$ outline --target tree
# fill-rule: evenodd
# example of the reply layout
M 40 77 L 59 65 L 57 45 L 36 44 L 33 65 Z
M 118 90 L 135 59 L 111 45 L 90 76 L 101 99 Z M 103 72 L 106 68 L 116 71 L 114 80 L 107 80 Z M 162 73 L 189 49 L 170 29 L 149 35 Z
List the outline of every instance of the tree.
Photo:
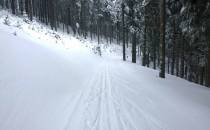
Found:
M 11 0 L 11 4 L 12 14 L 15 14 L 15 9 L 16 11 L 15 6 L 15 0 Z
M 32 0 L 28 0 L 28 12 L 29 14 L 28 15 L 30 20 L 32 21 L 33 19 L 33 5 Z
M 207 11 L 207 19 L 208 17 L 207 22 L 207 35 L 208 49 L 208 82 L 207 80 L 208 84 L 208 87 L 210 87 L 210 8 L 208 8 Z M 208 3 L 209 5 L 210 3 L 210 2 Z
M 132 62 L 135 63 L 136 63 L 136 32 L 134 31 L 132 35 L 133 36 L 132 41 L 133 39 L 132 44 Z
M 165 0 L 160 0 L 160 63 L 161 61 L 160 66 L 160 72 L 159 76 L 162 78 L 165 78 Z
M 129 8 L 129 12 L 128 17 L 129 15 L 129 20 L 130 28 L 132 36 L 132 62 L 135 63 L 136 63 L 136 37 L 138 29 L 138 25 L 135 20 L 136 20 L 136 16 L 135 13 L 136 15 L 136 10 L 135 8 L 137 4 L 137 1 L 133 0 L 128 0 L 127 3 L 127 4 Z
M 125 46 L 126 42 L 125 44 L 125 21 L 124 17 L 125 11 L 125 6 L 123 2 L 122 4 L 122 22 L 123 36 L 123 58 L 124 62 L 126 59 Z
M 143 54 L 142 61 L 142 66 L 146 66 L 146 52 L 147 38 L 147 13 L 146 15 L 147 11 L 147 5 L 145 5 L 144 8 L 144 35 L 143 33 L 144 37 L 143 48 L 142 47 L 143 52 L 142 50 Z
M 24 8 L 23 4 L 23 0 L 20 0 L 19 6 L 20 4 L 20 10 L 22 16 L 23 14 Z

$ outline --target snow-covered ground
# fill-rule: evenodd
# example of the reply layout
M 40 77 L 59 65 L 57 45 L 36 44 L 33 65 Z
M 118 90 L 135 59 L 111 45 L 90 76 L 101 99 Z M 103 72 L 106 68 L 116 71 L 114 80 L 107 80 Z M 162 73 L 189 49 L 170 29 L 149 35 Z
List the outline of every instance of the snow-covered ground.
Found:
M 4 11 L 0 11 L 0 130 L 103 130 L 198 130 L 206 130 L 210 128 L 210 89 L 202 86 L 197 85 L 176 77 L 168 75 L 166 79 L 162 79 L 158 78 L 158 71 L 142 67 L 136 64 L 121 61 L 120 57 L 112 53 L 115 47 L 111 46 L 108 51 L 104 52 L 107 49 L 103 49 L 103 56 L 101 57 L 93 53 L 94 44 L 89 41 L 81 40 L 65 34 L 53 32 L 46 27 L 36 22 L 28 23 L 23 21 L 23 18 L 18 18 L 11 15 Z M 10 22 L 10 26 L 3 24 L 6 14 L 9 15 Z

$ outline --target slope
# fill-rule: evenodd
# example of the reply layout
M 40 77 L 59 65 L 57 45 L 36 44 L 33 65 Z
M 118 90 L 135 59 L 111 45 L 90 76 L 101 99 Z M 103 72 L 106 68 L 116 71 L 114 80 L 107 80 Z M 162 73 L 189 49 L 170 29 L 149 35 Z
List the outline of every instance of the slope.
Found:
M 12 20 L 15 24 L 9 26 L 2 24 L 4 18 L 0 19 L 0 117 L 0 130 L 80 130 L 84 129 L 91 130 L 137 130 L 141 129 L 146 130 L 189 130 L 208 129 L 210 126 L 210 89 L 206 88 L 172 76 L 168 75 L 166 79 L 162 79 L 158 78 L 158 72 L 135 64 L 123 62 L 115 57 L 113 53 L 103 53 L 102 57 L 93 54 L 87 44 L 78 39 L 60 34 L 60 39 L 53 39 L 55 32 L 45 34 L 51 31 L 46 28 L 37 30 L 40 25 L 37 23 L 33 25 L 35 29 L 29 28 L 32 24 L 21 23 L 22 29 L 15 27 L 16 22 L 22 20 L 11 15 Z

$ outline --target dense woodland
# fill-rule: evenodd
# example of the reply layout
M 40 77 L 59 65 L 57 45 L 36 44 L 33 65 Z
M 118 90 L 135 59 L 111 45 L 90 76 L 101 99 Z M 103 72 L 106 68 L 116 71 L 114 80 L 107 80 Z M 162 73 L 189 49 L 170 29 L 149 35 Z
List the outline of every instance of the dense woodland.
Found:
M 210 86 L 210 34 L 210 0 L 0 0 L 0 3 L 3 8 L 8 9 L 14 14 L 27 16 L 31 20 L 36 19 L 43 23 L 50 26 L 53 30 L 57 31 L 58 28 L 62 28 L 66 32 L 75 35 L 79 35 L 85 38 L 90 37 L 98 40 L 98 44 L 101 44 L 101 39 L 106 39 L 108 44 L 116 43 L 122 45 L 123 50 L 122 55 L 123 61 L 127 58 L 125 54 L 127 47 L 131 46 L 132 50 L 132 62 L 136 63 L 137 58 L 141 57 L 142 65 L 145 66 L 160 70 L 160 77 L 165 78 L 165 72 L 205 86 Z

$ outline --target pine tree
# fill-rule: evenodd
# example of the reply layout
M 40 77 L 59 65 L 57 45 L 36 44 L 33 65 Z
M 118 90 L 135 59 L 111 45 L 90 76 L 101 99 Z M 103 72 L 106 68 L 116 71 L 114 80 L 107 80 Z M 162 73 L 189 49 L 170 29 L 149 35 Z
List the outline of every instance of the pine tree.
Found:
M 165 78 L 165 0 L 160 0 L 160 63 L 161 61 L 160 66 L 161 64 L 160 68 L 160 72 L 159 76 L 162 78 Z
M 208 44 L 207 42 L 208 46 L 208 82 L 207 80 L 208 84 L 208 87 L 210 87 L 210 8 L 208 8 L 207 11 L 207 40 Z M 208 3 L 209 5 L 210 3 L 210 2 Z
M 23 14 L 24 9 L 23 0 L 20 0 L 20 5 L 19 3 L 20 6 L 20 10 L 22 16 Z
M 15 14 L 15 9 L 16 11 L 15 6 L 15 0 L 11 0 L 11 4 L 12 14 Z
M 123 33 L 122 31 L 123 35 L 123 58 L 124 62 L 126 59 L 125 46 L 126 42 L 125 44 L 125 20 L 124 16 L 125 12 L 125 6 L 123 2 L 122 4 L 122 25 Z

